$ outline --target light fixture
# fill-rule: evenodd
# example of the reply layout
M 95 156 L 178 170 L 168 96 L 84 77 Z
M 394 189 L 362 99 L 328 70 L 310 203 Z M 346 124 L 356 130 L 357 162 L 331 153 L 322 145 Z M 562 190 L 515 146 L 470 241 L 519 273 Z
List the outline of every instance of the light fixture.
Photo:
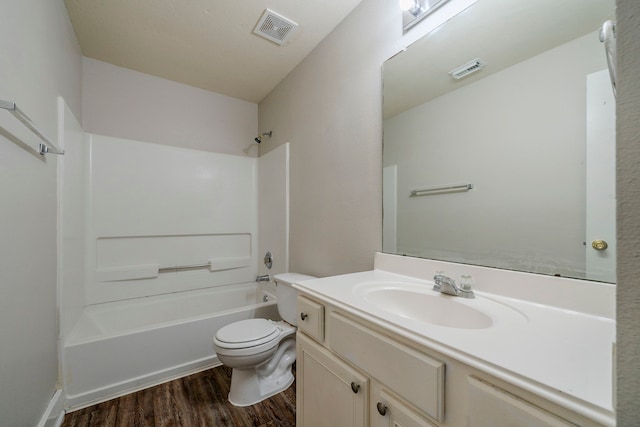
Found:
M 417 0 L 399 0 L 399 5 L 401 10 L 404 11 L 408 12 L 414 16 L 418 16 L 420 14 L 421 10 L 421 6 L 419 1 Z
M 403 29 L 405 32 L 415 25 L 431 13 L 448 1 L 449 0 L 399 0 L 400 9 L 404 12 L 402 13 L 403 25 Z

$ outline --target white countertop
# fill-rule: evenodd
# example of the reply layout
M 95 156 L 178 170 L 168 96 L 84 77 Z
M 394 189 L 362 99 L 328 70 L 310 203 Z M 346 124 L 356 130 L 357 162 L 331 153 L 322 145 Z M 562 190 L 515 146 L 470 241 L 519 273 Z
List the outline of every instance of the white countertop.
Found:
M 608 318 L 476 290 L 476 299 L 465 299 L 441 295 L 444 298 L 456 298 L 460 303 L 480 308 L 493 319 L 493 326 L 485 329 L 458 329 L 431 324 L 394 314 L 368 302 L 353 290 L 363 283 L 402 282 L 422 284 L 430 291 L 434 282 L 379 270 L 304 281 L 294 285 L 299 290 L 343 310 L 354 313 L 393 332 L 543 397 L 606 425 L 615 425 L 612 401 L 612 344 L 615 340 L 615 321 Z M 494 313 L 491 307 L 498 307 Z

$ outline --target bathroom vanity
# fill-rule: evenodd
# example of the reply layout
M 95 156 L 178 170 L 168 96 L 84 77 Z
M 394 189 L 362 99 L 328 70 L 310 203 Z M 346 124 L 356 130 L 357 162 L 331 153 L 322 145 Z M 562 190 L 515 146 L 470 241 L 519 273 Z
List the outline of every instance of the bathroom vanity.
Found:
M 615 340 L 614 289 L 611 285 L 435 261 L 377 253 L 374 271 L 304 281 L 297 284 L 299 326 L 297 337 L 297 426 L 451 426 L 615 426 L 612 397 L 612 354 Z M 439 271 L 452 276 L 469 274 L 474 278 L 476 298 L 469 299 L 434 293 L 431 278 Z

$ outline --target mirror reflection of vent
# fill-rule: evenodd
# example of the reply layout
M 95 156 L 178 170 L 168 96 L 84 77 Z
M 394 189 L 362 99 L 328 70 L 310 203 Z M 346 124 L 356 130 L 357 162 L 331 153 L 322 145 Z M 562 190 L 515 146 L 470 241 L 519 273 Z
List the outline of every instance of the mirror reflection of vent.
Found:
M 268 9 L 266 9 L 255 28 L 253 32 L 258 35 L 282 46 L 286 40 L 294 33 L 298 25 L 298 24 Z
M 461 66 L 456 68 L 448 73 L 451 77 L 457 80 L 467 76 L 481 69 L 486 66 L 486 62 L 478 58 L 477 58 Z

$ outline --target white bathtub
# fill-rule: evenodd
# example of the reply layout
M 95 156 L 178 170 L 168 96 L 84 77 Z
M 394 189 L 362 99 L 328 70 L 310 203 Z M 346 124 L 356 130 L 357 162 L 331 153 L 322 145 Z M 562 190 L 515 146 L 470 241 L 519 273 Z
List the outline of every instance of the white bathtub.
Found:
M 274 295 L 264 287 L 251 283 L 247 283 L 138 299 L 88 306 L 65 342 L 63 353 L 63 372 L 67 409 L 76 409 L 221 364 L 213 351 L 212 339 L 219 328 L 234 321 L 258 317 L 279 319 Z

